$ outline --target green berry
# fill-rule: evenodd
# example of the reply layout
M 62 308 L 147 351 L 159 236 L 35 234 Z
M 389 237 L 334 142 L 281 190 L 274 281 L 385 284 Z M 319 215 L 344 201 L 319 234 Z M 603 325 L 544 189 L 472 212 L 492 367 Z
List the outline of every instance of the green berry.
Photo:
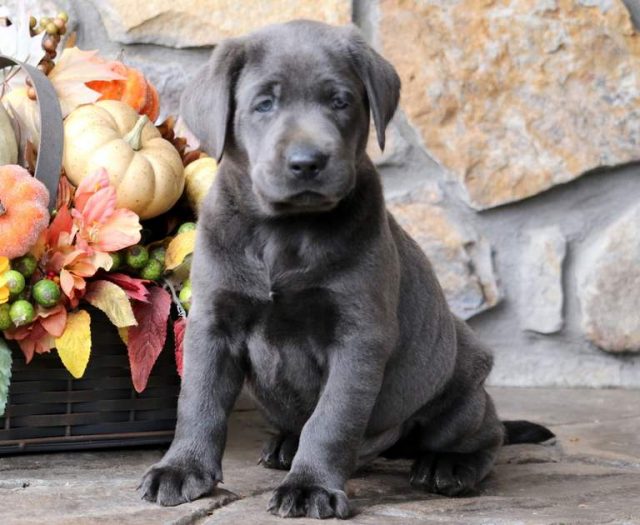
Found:
M 37 261 L 35 257 L 30 254 L 26 255 L 12 261 L 12 265 L 13 269 L 19 272 L 26 278 L 31 277 L 35 271 L 37 267 Z
M 141 271 L 140 276 L 141 278 L 154 281 L 159 279 L 162 276 L 164 268 L 161 262 L 155 259 L 150 259 Z
M 10 305 L 7 303 L 0 305 L 0 331 L 7 330 L 12 327 L 12 321 L 10 315 Z
M 164 246 L 160 246 L 155 248 L 150 252 L 150 255 L 151 259 L 154 259 L 160 262 L 160 263 L 164 265 L 166 256 L 166 249 Z
M 50 308 L 56 305 L 60 299 L 61 295 L 61 289 L 57 283 L 48 279 L 42 279 L 33 286 L 32 294 L 35 301 L 40 305 L 46 308 Z
M 140 245 L 136 245 L 129 248 L 126 252 L 126 262 L 131 268 L 136 269 L 142 269 L 148 263 L 149 259 L 149 254 L 148 250 L 144 247 Z
M 10 293 L 15 296 L 21 293 L 24 289 L 26 284 L 24 276 L 19 271 L 13 270 L 9 270 L 2 275 L 2 279 L 8 288 Z
M 112 265 L 110 269 L 110 271 L 117 271 L 122 265 L 123 261 L 123 257 L 121 253 L 119 252 L 114 252 L 109 254 L 112 260 Z
M 184 223 L 178 228 L 177 233 L 178 234 L 180 234 L 195 230 L 196 228 L 196 223 L 192 222 L 188 222 Z
M 182 288 L 179 294 L 179 299 L 183 306 L 186 311 L 189 311 L 191 305 L 192 291 L 191 285 L 190 281 L 186 281 Z
M 32 304 L 25 300 L 18 300 L 11 305 L 9 313 L 11 320 L 16 327 L 22 326 L 31 323 L 35 317 L 35 310 Z

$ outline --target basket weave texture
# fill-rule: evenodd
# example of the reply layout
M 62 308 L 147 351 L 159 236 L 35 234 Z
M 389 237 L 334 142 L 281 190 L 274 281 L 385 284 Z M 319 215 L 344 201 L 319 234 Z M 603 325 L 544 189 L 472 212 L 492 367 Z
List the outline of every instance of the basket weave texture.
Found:
M 73 379 L 53 350 L 51 354 L 36 355 L 31 363 L 26 364 L 22 353 L 17 346 L 12 346 L 13 372 L 5 416 L 0 419 L 0 455 L 42 451 L 65 451 L 151 444 L 164 444 L 171 441 L 176 421 L 176 410 L 179 385 L 171 334 L 152 371 L 147 388 L 140 395 L 133 389 L 126 346 L 122 342 L 116 329 L 101 311 L 88 307 L 92 320 L 91 324 L 93 345 L 88 367 L 82 379 Z

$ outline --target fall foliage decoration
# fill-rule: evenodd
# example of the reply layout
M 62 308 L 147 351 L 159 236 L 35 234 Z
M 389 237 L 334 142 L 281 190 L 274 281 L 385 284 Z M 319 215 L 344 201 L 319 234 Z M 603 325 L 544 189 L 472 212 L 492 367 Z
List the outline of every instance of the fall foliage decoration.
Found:
M 140 71 L 126 65 L 124 61 L 108 61 L 96 52 L 78 49 L 72 34 L 62 50 L 69 17 L 63 12 L 51 18 L 28 18 L 20 1 L 18 18 L 6 27 L 0 25 L 0 51 L 39 69 L 47 76 L 56 93 L 64 119 L 64 154 L 54 211 L 49 215 L 49 194 L 45 186 L 33 176 L 41 133 L 47 133 L 46 123 L 40 124 L 37 93 L 19 69 L 4 70 L 0 82 L 0 285 L 0 417 L 5 409 L 11 375 L 12 358 L 8 340 L 21 351 L 28 363 L 41 354 L 55 352 L 73 378 L 82 378 L 92 358 L 92 318 L 99 309 L 119 332 L 127 348 L 134 388 L 142 393 L 172 328 L 178 370 L 182 370 L 182 352 L 187 313 L 180 300 L 190 294 L 189 269 L 195 242 L 193 215 L 186 206 L 175 206 L 185 190 L 185 166 L 205 155 L 197 150 L 190 150 L 185 139 L 175 134 L 173 117 L 155 127 L 161 101 L 155 88 Z M 192 168 L 199 182 L 204 173 L 202 165 Z
M 98 100 L 117 100 L 125 103 L 135 110 L 139 114 L 147 116 L 151 121 L 155 121 L 158 117 L 159 113 L 159 96 L 156 89 L 139 70 L 127 66 L 121 62 L 115 60 L 109 64 L 110 69 L 123 78 L 109 81 L 96 81 L 88 82 L 86 86 L 102 95 Z
M 104 168 L 108 170 L 112 182 L 117 188 L 118 204 L 135 212 L 143 219 L 153 218 L 171 209 L 183 193 L 184 185 L 184 167 L 179 154 L 169 142 L 161 138 L 160 134 L 151 121 L 145 115 L 141 116 L 125 103 L 118 101 L 107 100 L 79 107 L 66 118 L 64 123 L 65 141 L 63 164 L 66 173 L 72 183 L 79 184 L 83 178 L 97 169 Z
M 48 224 L 49 220 L 48 206 L 49 202 L 49 195 L 43 184 L 31 176 L 27 170 L 17 165 L 0 166 L 0 240 L 0 255 L 11 259 L 24 255 L 36 242 L 40 234 Z

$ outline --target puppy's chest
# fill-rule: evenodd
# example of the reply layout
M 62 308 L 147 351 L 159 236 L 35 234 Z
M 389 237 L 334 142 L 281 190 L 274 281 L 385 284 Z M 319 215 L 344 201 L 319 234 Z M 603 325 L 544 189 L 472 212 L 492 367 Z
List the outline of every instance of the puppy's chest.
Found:
M 323 366 L 327 349 L 335 339 L 339 315 L 338 302 L 331 291 L 323 285 L 323 280 L 317 278 L 317 270 L 306 263 L 296 245 L 277 243 L 260 243 L 245 250 L 245 258 L 238 267 L 235 282 L 243 284 L 234 290 L 220 289 L 216 291 L 214 301 L 216 328 L 236 343 L 236 351 L 243 352 L 255 374 L 274 378 L 289 373 L 288 369 L 293 367 L 310 369 Z

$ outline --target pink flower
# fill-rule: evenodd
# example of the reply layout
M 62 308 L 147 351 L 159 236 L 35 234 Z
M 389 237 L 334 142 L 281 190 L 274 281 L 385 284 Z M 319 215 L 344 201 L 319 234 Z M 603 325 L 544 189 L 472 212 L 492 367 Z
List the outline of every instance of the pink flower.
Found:
M 98 271 L 100 263 L 96 261 L 96 257 L 81 249 L 76 249 L 72 246 L 65 246 L 64 245 L 56 248 L 51 254 L 46 268 L 48 272 L 59 274 L 60 278 L 60 287 L 69 300 L 72 308 L 76 307 L 81 299 L 84 295 L 86 287 L 86 283 L 85 279 L 93 276 Z
M 87 247 L 98 252 L 113 252 L 137 244 L 140 240 L 141 227 L 138 216 L 132 211 L 121 208 L 116 208 L 116 189 L 110 182 L 106 171 L 101 169 L 83 180 L 77 188 L 74 201 L 75 207 L 71 212 L 78 231 L 77 236 L 77 245 L 82 248 Z

